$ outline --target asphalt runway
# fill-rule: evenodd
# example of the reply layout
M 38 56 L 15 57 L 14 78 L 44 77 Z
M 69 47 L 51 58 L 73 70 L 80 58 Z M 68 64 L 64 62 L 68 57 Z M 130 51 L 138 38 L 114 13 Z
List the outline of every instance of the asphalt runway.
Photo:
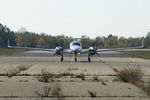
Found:
M 27 51 L 29 52 L 20 53 L 9 56 L 0 56 L 0 89 L 4 91 L 0 91 L 0 100 L 8 100 L 6 99 L 13 100 L 40 100 L 38 96 L 34 92 L 38 90 L 42 93 L 42 86 L 53 86 L 53 84 L 57 83 L 61 84 L 64 97 L 62 97 L 66 100 L 91 100 L 91 98 L 87 90 L 95 91 L 97 93 L 97 97 L 92 100 L 99 100 L 101 97 L 101 100 L 150 100 L 146 93 L 137 87 L 129 83 L 125 83 L 118 80 L 116 76 L 117 74 L 116 70 L 119 70 L 123 68 L 130 67 L 141 67 L 145 71 L 145 75 L 144 79 L 148 79 L 150 74 L 150 61 L 148 60 L 134 57 L 118 52 L 110 51 L 112 52 L 101 52 L 99 56 L 94 56 L 91 58 L 92 62 L 88 62 L 87 55 L 78 55 L 78 61 L 74 62 L 73 55 L 64 55 L 64 62 L 60 62 L 60 57 L 56 56 L 54 57 L 52 52 L 42 51 Z M 41 71 L 43 69 L 52 74 L 63 74 L 68 75 L 63 77 L 51 79 L 49 83 L 45 83 L 37 81 L 37 75 L 41 75 Z M 17 69 L 17 67 L 22 65 L 31 67 L 27 68 L 29 69 L 19 72 L 16 76 L 9 78 L 7 76 L 3 76 L 12 70 Z M 81 75 L 79 74 L 85 75 L 85 79 L 83 80 L 80 78 L 73 78 L 76 76 Z M 53 97 L 49 97 L 44 100 L 52 100 L 58 98 Z M 94 77 L 98 77 L 99 81 L 93 81 Z M 74 76 L 69 75 L 75 75 Z
M 88 62 L 88 55 L 84 54 L 77 55 L 77 62 L 74 62 L 74 60 L 73 55 L 65 54 L 64 57 L 64 62 L 60 62 L 60 56 L 53 56 L 54 53 L 46 51 L 31 51 L 27 52 L 15 54 L 11 56 L 0 56 L 0 66 L 3 69 L 7 70 L 7 68 L 11 68 L 12 66 L 23 65 L 32 65 L 31 69 L 32 68 L 39 68 L 38 70 L 40 73 L 40 69 L 48 66 L 52 66 L 56 68 L 61 65 L 60 70 L 61 71 L 70 67 L 70 66 L 75 67 L 83 68 L 86 66 L 95 66 L 101 68 L 107 68 L 110 70 L 112 70 L 112 68 L 118 68 L 134 66 L 140 66 L 144 69 L 148 70 L 149 68 L 150 63 L 149 60 L 142 59 L 140 58 L 132 57 L 128 55 L 118 52 L 113 51 L 105 52 L 100 52 L 98 57 L 97 55 L 91 57 L 91 62 Z M 107 74 L 113 74 L 113 71 L 110 72 L 112 73 L 104 73 Z M 0 70 L 0 72 L 4 72 L 4 70 Z M 150 74 L 149 70 L 146 74 Z M 95 68 L 96 72 L 98 71 Z M 108 72 L 106 71 L 104 70 L 104 72 Z M 33 73 L 35 72 L 37 71 L 33 71 Z M 32 73 L 31 71 L 30 75 Z M 8 67 L 3 67 L 6 66 Z M 52 67 L 47 67 L 50 68 Z M 99 73 L 94 73 L 97 74 Z M 51 71 L 53 71 L 52 69 Z

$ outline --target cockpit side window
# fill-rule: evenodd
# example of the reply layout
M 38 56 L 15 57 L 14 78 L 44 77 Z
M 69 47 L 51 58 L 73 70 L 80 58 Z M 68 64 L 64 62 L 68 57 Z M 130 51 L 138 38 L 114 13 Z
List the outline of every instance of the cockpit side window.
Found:
M 74 42 L 73 45 L 81 46 L 80 43 Z

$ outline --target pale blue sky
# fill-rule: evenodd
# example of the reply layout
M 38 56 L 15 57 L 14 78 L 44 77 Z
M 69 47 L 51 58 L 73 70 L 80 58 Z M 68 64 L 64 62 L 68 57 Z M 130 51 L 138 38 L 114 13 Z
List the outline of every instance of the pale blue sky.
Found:
M 75 37 L 79 37 L 82 35 L 86 35 L 93 38 L 93 37 L 100 36 L 106 36 L 110 34 L 129 37 L 130 36 L 135 37 L 146 36 L 147 32 L 149 32 L 150 30 L 150 0 L 0 0 L 0 23 L 6 25 L 11 29 L 15 31 L 18 31 L 21 27 L 25 27 L 27 30 L 40 33 L 40 32 L 44 32 L 53 35 L 65 34 L 66 35 Z

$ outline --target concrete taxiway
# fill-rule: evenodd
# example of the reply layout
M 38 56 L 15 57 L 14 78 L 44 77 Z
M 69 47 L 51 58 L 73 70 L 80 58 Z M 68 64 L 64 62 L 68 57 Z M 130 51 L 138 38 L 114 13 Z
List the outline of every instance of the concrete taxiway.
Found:
M 117 73 L 115 69 L 119 70 L 125 67 L 138 66 L 145 70 L 145 79 L 149 78 L 150 72 L 150 61 L 143 59 L 134 57 L 124 54 L 117 52 L 104 52 L 100 53 L 100 56 L 94 56 L 90 59 L 93 60 L 89 63 L 87 59 L 87 55 L 78 55 L 78 62 L 74 62 L 73 55 L 64 55 L 64 62 L 60 62 L 60 57 L 56 56 L 54 58 L 53 53 L 49 52 L 41 51 L 30 51 L 28 52 L 20 53 L 9 56 L 0 56 L 0 91 L 0 100 L 40 100 L 39 96 L 34 92 L 37 91 L 42 92 L 43 86 L 49 86 L 53 87 L 54 84 L 59 84 L 62 88 L 63 99 L 68 100 L 125 100 L 148 100 L 150 99 L 144 91 L 137 87 L 129 83 L 125 83 L 119 80 L 116 75 Z M 55 78 L 48 83 L 39 82 L 36 77 L 41 74 L 41 69 L 44 69 L 50 73 L 55 74 L 65 74 L 66 76 Z M 16 68 L 21 65 L 30 66 L 26 71 L 22 71 L 15 76 L 9 78 L 5 75 L 8 71 Z M 97 93 L 95 98 L 90 97 L 88 90 Z M 50 95 L 44 100 L 56 100 L 59 99 Z M 83 81 L 80 77 L 74 77 L 82 74 L 86 75 Z M 93 80 L 97 76 L 98 81 Z

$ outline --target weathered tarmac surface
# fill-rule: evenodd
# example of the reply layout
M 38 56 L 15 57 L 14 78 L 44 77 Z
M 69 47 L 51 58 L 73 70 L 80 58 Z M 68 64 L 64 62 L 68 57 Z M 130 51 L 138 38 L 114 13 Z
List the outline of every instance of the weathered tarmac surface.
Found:
M 96 56 L 92 57 L 90 64 L 87 60 L 87 55 L 78 55 L 78 62 L 74 62 L 73 55 L 64 55 L 64 62 L 60 62 L 60 57 L 53 57 L 53 53 L 42 51 L 29 51 L 31 52 L 20 53 L 10 56 L 0 56 L 0 75 L 1 73 L 0 80 L 0 100 L 42 100 L 44 99 L 39 97 L 35 92 L 36 91 L 43 93 L 43 86 L 50 86 L 53 88 L 55 84 L 59 84 L 61 86 L 62 90 L 63 99 L 66 100 L 123 100 L 148 100 L 150 99 L 144 91 L 137 87 L 129 83 L 125 83 L 118 80 L 115 69 L 119 70 L 125 67 L 138 66 L 142 67 L 143 70 L 145 70 L 145 79 L 149 78 L 150 72 L 150 60 L 147 60 L 139 58 L 131 57 L 127 55 L 117 52 L 106 52 L 100 53 L 100 57 Z M 53 74 L 66 74 L 67 76 L 60 77 L 51 79 L 49 83 L 39 82 L 37 79 L 38 76 L 41 75 L 41 70 L 44 69 L 49 72 Z M 21 72 L 16 76 L 9 78 L 5 75 L 8 71 L 16 68 L 21 65 L 30 66 L 30 68 L 26 70 Z M 49 97 L 45 97 L 44 100 L 57 100 L 59 99 L 49 94 Z M 89 96 L 88 90 L 95 92 L 97 97 L 93 98 Z M 83 80 L 75 76 L 82 74 L 81 73 L 85 75 L 85 79 Z M 94 77 L 98 77 L 98 81 L 94 81 Z

